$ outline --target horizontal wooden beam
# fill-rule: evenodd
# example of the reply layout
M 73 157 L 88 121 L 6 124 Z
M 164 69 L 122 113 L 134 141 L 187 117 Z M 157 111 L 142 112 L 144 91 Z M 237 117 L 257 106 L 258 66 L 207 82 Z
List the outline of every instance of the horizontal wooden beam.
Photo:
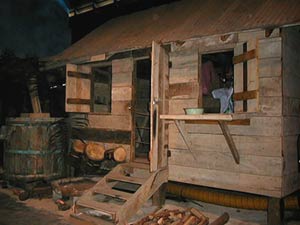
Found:
M 250 119 L 237 119 L 239 120 L 227 121 L 227 125 L 236 125 L 249 126 L 250 124 Z M 203 120 L 205 121 L 199 120 L 189 120 L 185 122 L 187 123 L 185 124 L 197 124 L 214 125 L 218 125 L 218 121 L 209 121 L 209 120 L 207 121 Z
M 256 58 L 256 50 L 254 49 L 252 50 L 251 50 L 240 55 L 236 56 L 233 57 L 233 64 L 237 64 L 240 63 Z
M 75 139 L 80 139 L 94 141 L 107 143 L 126 144 L 130 145 L 131 143 L 131 131 L 109 130 L 105 129 L 85 128 L 81 128 L 77 129 L 72 129 L 72 138 Z
M 67 100 L 67 104 L 79 104 L 90 105 L 91 100 L 90 99 L 86 99 L 72 98 L 68 98 Z
M 248 91 L 236 93 L 234 93 L 233 97 L 235 101 L 238 101 L 252 99 L 256 99 L 258 95 L 258 91 L 256 90 L 252 90 L 254 91 Z
M 93 75 L 84 73 L 72 71 L 68 71 L 68 73 L 67 73 L 69 77 L 81 78 L 82 79 L 91 79 L 92 76 Z
M 231 114 L 224 114 L 206 113 L 208 114 L 190 115 L 160 115 L 160 119 L 171 120 L 217 120 L 232 121 L 233 119 L 233 115 Z

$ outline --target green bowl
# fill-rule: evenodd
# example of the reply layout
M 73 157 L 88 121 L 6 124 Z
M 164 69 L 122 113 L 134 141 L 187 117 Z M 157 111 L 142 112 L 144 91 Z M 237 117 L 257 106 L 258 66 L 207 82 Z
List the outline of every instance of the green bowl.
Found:
M 204 110 L 203 108 L 184 108 L 186 116 L 187 115 L 192 115 L 203 114 Z

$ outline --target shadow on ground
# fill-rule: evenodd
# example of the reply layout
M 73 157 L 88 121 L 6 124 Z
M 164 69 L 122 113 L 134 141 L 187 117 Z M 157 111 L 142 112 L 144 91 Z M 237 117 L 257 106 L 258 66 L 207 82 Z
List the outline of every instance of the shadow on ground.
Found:
M 36 209 L 29 207 L 22 203 L 16 201 L 8 195 L 4 194 L 5 193 L 0 193 L 0 225 L 54 225 L 52 224 L 59 225 L 71 225 L 65 222 L 58 216 L 47 211 L 43 210 Z

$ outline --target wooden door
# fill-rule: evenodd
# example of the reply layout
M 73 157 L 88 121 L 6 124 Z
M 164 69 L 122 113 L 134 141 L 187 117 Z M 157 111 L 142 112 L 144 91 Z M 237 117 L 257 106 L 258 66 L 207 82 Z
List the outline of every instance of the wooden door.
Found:
M 71 64 L 66 64 L 66 100 L 65 104 L 66 108 L 66 112 L 90 112 L 92 107 L 92 97 L 91 90 L 92 80 L 91 67 Z
M 149 155 L 150 161 L 150 168 L 151 172 L 156 171 L 156 170 L 167 166 L 167 145 L 168 136 L 167 125 L 164 121 L 159 118 L 161 114 L 168 114 L 168 95 L 169 79 L 168 81 L 169 73 L 169 60 L 168 53 L 160 43 L 153 41 L 152 46 L 152 52 L 151 83 L 150 121 L 150 151 Z

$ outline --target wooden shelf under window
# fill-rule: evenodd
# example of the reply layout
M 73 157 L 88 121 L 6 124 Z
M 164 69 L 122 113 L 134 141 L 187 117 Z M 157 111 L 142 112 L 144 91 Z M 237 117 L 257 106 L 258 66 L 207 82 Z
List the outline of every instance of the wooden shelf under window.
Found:
M 167 120 L 185 120 L 183 121 L 190 120 L 198 120 L 217 121 L 225 121 L 244 120 L 242 119 L 248 120 L 247 115 L 243 114 L 224 114 L 210 113 L 206 113 L 208 114 L 192 115 L 160 115 L 160 119 Z

